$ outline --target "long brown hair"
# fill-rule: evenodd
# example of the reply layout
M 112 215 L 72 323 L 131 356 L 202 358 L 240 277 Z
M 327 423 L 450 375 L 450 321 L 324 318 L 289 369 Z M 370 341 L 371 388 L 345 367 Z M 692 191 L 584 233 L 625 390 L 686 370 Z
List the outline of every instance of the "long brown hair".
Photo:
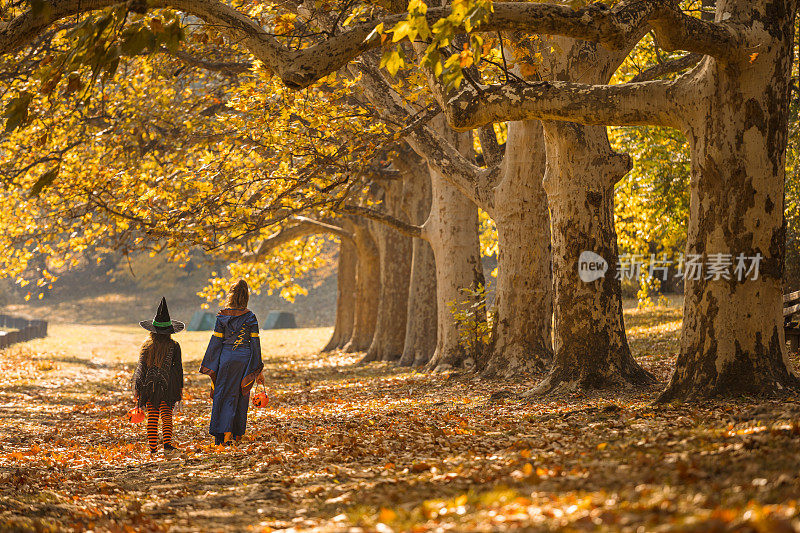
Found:
M 142 345 L 140 354 L 144 356 L 144 360 L 147 366 L 160 366 L 165 357 L 168 355 L 171 344 L 171 335 L 151 332 L 149 337 Z
M 226 304 L 226 308 L 239 309 L 244 309 L 247 307 L 249 299 L 249 288 L 247 282 L 241 278 L 238 282 L 231 287 L 228 293 Z

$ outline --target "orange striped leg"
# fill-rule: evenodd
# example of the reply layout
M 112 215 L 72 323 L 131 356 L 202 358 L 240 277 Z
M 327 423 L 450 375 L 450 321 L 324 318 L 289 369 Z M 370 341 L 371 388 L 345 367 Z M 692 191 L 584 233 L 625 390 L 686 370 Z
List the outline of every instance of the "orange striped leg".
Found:
M 173 446 L 173 409 L 165 402 L 161 402 L 160 415 L 162 424 L 163 442 L 165 446 Z
M 158 445 L 158 432 L 159 410 L 149 402 L 147 405 L 147 432 L 149 448 L 151 452 L 156 452 Z

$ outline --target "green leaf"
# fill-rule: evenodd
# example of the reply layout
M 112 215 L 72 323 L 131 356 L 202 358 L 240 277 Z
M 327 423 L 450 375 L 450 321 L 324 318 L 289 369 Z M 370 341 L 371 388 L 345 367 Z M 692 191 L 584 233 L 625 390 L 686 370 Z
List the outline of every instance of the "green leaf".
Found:
M 181 43 L 185 38 L 184 29 L 177 20 L 175 20 L 167 26 L 160 38 L 171 52 L 177 52 Z
M 416 25 L 419 36 L 421 39 L 426 40 L 430 39 L 432 36 L 432 34 L 426 19 L 424 17 L 420 17 L 418 20 Z
M 56 167 L 47 171 L 41 175 L 33 185 L 30 190 L 29 195 L 31 197 L 38 196 L 42 191 L 44 189 L 52 184 L 58 175 L 59 171 L 59 167 Z

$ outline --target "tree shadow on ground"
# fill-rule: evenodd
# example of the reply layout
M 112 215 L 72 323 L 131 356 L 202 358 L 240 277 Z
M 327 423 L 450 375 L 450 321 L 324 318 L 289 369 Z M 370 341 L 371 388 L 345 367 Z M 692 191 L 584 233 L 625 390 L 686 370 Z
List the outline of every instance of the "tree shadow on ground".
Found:
M 718 522 L 727 529 L 754 520 L 751 516 L 797 520 L 800 480 L 792 465 L 800 462 L 798 400 L 722 401 L 691 405 L 652 405 L 659 389 L 566 395 L 533 401 L 519 399 L 534 383 L 479 380 L 470 375 L 424 374 L 384 363 L 356 366 L 359 355 L 303 353 L 267 356 L 265 362 L 271 402 L 266 409 L 251 408 L 247 436 L 234 448 L 213 447 L 207 431 L 209 408 L 207 377 L 197 374 L 198 357 L 184 359 L 187 378 L 183 413 L 176 414 L 176 439 L 183 452 L 172 456 L 147 454 L 143 427 L 130 424 L 122 417 L 131 405 L 126 383 L 132 365 L 108 363 L 108 367 L 89 369 L 81 380 L 58 369 L 40 374 L 35 389 L 21 381 L 0 385 L 4 408 L 0 416 L 0 524 L 49 524 L 60 530 L 82 524 L 102 530 L 133 523 L 141 529 L 162 527 L 191 530 L 270 528 L 345 530 L 355 526 L 374 531 L 380 521 L 397 530 L 494 530 L 515 527 L 544 530 L 577 528 L 650 529 L 666 523 L 708 530 Z M 646 317 L 629 329 L 635 354 L 646 368 L 672 364 L 677 344 L 670 318 L 654 323 Z M 669 339 L 666 351 L 648 354 L 643 351 L 665 336 Z

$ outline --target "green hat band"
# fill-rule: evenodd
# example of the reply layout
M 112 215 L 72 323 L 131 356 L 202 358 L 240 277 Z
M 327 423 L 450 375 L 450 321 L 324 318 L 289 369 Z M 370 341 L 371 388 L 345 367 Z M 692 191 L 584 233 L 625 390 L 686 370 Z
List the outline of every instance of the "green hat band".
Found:
M 172 325 L 172 323 L 171 321 L 167 322 L 158 322 L 154 320 L 152 323 L 154 327 L 159 327 L 163 328 L 168 327 Z

